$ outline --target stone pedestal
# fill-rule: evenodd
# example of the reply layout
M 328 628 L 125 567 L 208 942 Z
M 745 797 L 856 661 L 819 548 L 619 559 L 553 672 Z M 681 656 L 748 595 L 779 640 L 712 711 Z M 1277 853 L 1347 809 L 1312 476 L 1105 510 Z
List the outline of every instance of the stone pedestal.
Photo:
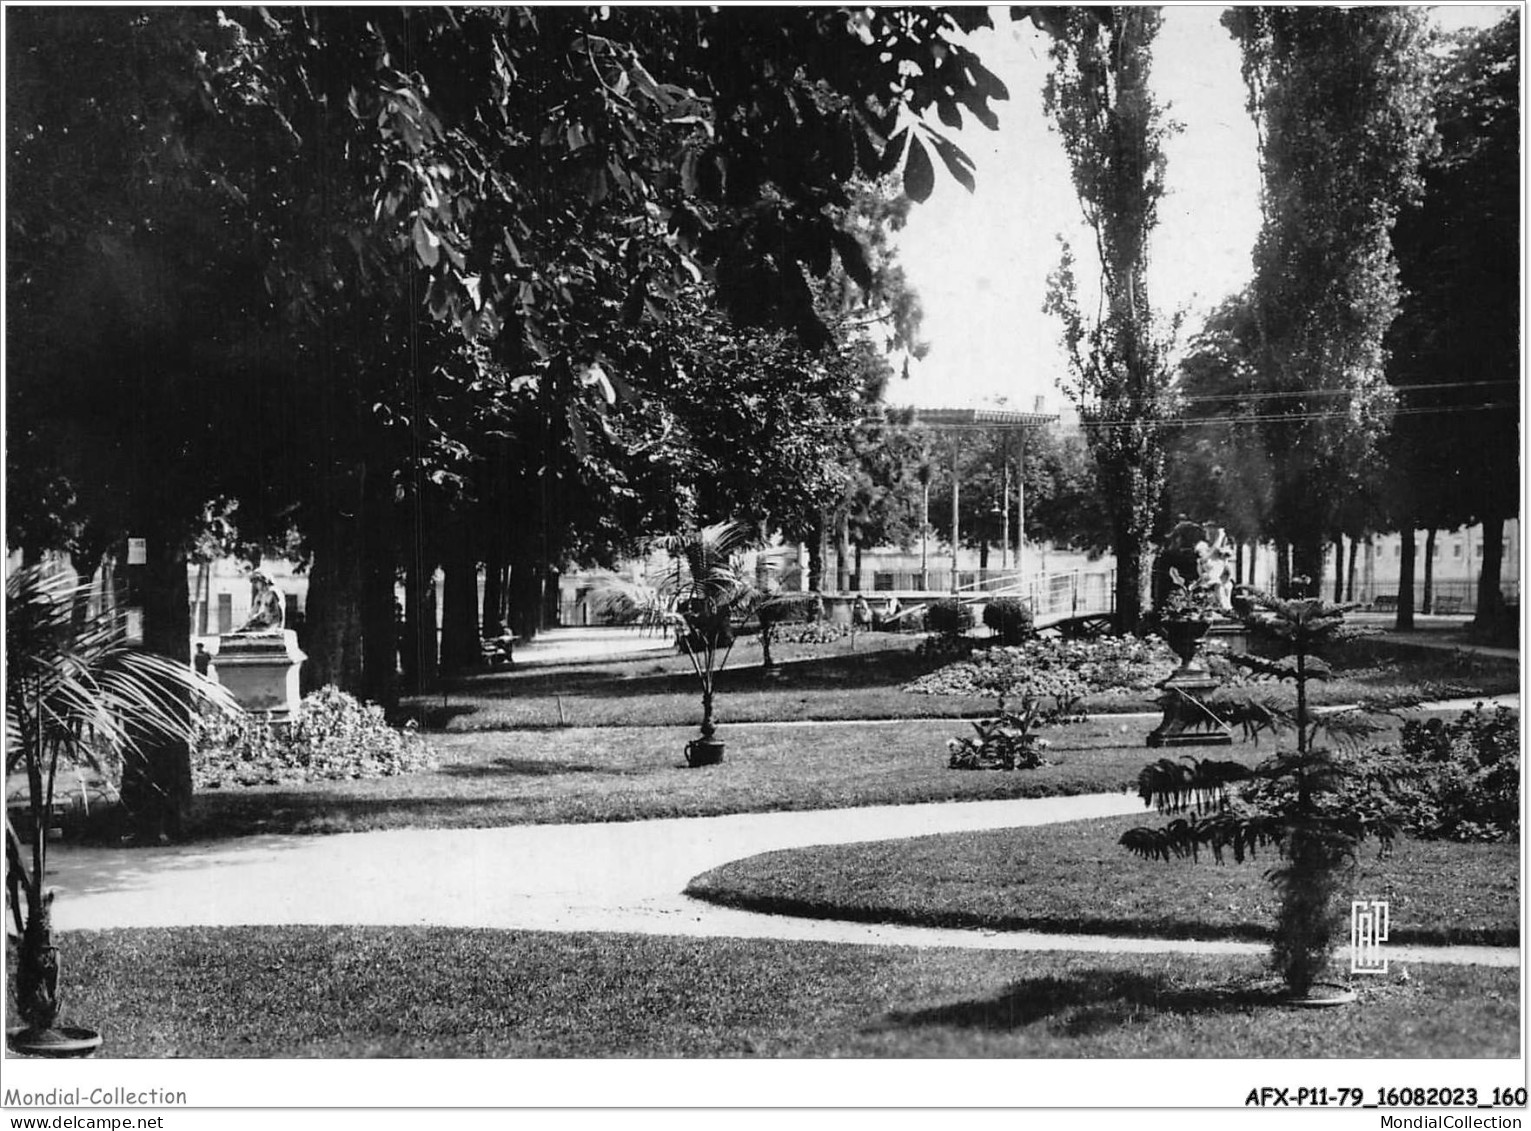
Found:
M 306 656 L 298 648 L 294 631 L 286 630 L 269 633 L 229 634 L 220 637 L 219 650 L 213 661 L 219 681 L 247 711 L 265 713 L 273 722 L 287 722 L 298 709 L 301 697 L 299 678 L 301 665 Z
M 1203 700 L 1219 686 L 1219 680 L 1205 672 L 1188 665 L 1158 685 L 1162 692 L 1158 701 L 1165 713 L 1160 724 L 1148 737 L 1147 745 L 1154 748 L 1198 745 L 1231 746 L 1232 738 L 1229 728 L 1203 705 Z

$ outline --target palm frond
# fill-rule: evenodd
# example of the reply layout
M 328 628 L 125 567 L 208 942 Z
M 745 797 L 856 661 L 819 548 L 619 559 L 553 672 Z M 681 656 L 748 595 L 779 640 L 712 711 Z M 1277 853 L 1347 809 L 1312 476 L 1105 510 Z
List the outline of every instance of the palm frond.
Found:
M 1227 803 L 1227 785 L 1251 778 L 1251 769 L 1237 762 L 1207 759 L 1199 760 L 1187 755 L 1178 763 L 1165 758 L 1144 767 L 1137 778 L 1139 795 L 1146 805 L 1152 805 L 1162 813 L 1179 813 L 1189 809 L 1206 810 L 1221 808 Z
M 1195 814 L 1172 821 L 1160 828 L 1138 827 L 1124 832 L 1118 843 L 1144 860 L 1199 859 L 1203 850 L 1210 851 L 1217 863 L 1225 862 L 1225 854 L 1231 851 L 1237 863 L 1254 857 L 1259 847 L 1281 847 L 1287 839 L 1287 828 L 1279 823 L 1262 816 L 1221 812 L 1202 819 Z

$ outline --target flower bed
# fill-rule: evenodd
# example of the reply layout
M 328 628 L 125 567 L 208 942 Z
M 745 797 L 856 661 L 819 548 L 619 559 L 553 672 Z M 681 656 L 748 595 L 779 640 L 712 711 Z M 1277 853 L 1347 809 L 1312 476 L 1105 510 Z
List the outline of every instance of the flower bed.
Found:
M 360 702 L 330 685 L 305 697 L 294 720 L 288 726 L 272 726 L 247 714 L 232 719 L 216 716 L 201 719 L 193 760 L 193 782 L 196 790 L 322 780 L 341 780 L 389 776 L 435 766 L 430 749 L 410 724 L 401 729 L 388 724 L 380 707 Z
M 1108 691 L 1151 692 L 1179 663 L 1163 640 L 1128 637 L 1109 637 L 1085 641 L 1069 641 L 1043 637 L 1023 644 L 976 649 L 970 657 L 942 667 L 904 686 L 905 691 L 926 694 L 968 695 L 998 697 L 1006 687 L 1070 676 L 1092 693 Z

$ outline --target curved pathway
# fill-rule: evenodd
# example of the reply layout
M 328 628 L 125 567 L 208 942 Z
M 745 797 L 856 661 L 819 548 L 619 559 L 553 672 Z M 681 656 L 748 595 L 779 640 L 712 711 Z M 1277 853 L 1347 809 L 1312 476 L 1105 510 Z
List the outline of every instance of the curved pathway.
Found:
M 49 865 L 56 890 L 53 921 L 59 930 L 129 927 L 265 925 L 424 925 L 835 941 L 866 944 L 1108 952 L 1264 953 L 1265 943 L 1169 940 L 908 927 L 793 918 L 718 907 L 680 894 L 692 876 L 732 860 L 770 850 L 1041 824 L 1143 811 L 1139 798 L 1124 793 L 1077 797 L 892 806 L 579 825 L 535 825 L 479 830 L 398 830 L 324 836 L 264 836 L 200 845 L 134 850 L 56 846 Z M 1389 946 L 1390 959 L 1517 966 L 1520 952 L 1514 948 Z

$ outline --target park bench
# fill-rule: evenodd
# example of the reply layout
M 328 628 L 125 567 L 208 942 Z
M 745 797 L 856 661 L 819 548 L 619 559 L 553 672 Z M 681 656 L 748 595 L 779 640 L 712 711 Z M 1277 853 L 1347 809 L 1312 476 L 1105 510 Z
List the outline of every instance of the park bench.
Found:
M 1454 595 L 1450 596 L 1438 596 L 1433 599 L 1433 613 L 1440 615 L 1458 615 L 1461 611 L 1464 599 L 1460 596 Z
M 518 638 L 512 633 L 507 632 L 497 637 L 481 639 L 481 657 L 484 663 L 494 668 L 504 664 L 514 665 L 514 646 Z
M 1374 611 L 1381 612 L 1396 612 L 1398 607 L 1398 599 L 1396 595 L 1380 595 L 1375 598 L 1372 606 Z

